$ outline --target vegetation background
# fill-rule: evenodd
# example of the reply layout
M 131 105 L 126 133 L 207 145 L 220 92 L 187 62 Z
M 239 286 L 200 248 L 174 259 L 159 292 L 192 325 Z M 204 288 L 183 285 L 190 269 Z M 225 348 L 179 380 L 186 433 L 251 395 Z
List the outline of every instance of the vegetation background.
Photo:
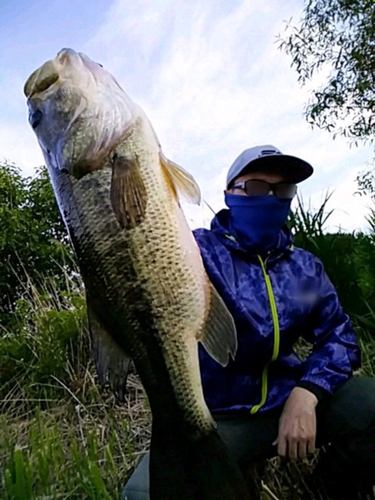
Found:
M 0 298 L 0 498 L 12 500 L 37 499 L 115 499 L 137 460 L 148 445 L 150 434 L 150 416 L 146 398 L 136 373 L 131 374 L 126 404 L 120 406 L 108 391 L 100 389 L 91 356 L 82 284 L 46 172 L 42 167 L 33 179 L 23 177 L 14 165 L 5 162 L 0 168 Z M 350 315 L 362 346 L 363 362 L 361 373 L 375 376 L 375 313 L 373 309 L 375 289 L 375 211 L 369 210 L 368 233 L 325 233 L 324 226 L 329 217 L 324 204 L 315 212 L 300 201 L 298 209 L 291 215 L 290 224 L 295 235 L 295 244 L 311 251 L 323 260 L 328 274 L 336 286 L 345 311 Z M 312 470 L 315 460 L 283 467 L 276 458 L 267 465 L 264 483 L 265 498 L 309 498 L 310 493 L 304 479 Z
M 91 355 L 82 285 L 71 248 L 44 168 L 40 168 L 32 179 L 23 177 L 15 165 L 5 162 L 0 167 L 0 497 L 9 500 L 44 499 L 115 499 L 148 443 L 150 435 L 150 414 L 145 396 L 136 374 L 131 374 L 125 404 L 119 406 L 108 391 L 99 387 Z M 373 49 L 375 34 L 375 12 L 373 0 L 310 0 L 305 3 L 304 17 L 298 26 L 290 25 L 280 41 L 280 48 L 289 54 L 302 84 L 313 81 L 314 74 L 325 67 L 329 76 L 323 86 L 314 89 L 304 112 L 311 124 L 345 136 L 356 144 L 373 140 L 375 125 L 375 57 Z M 290 220 L 296 244 L 311 251 L 323 261 L 326 271 L 337 289 L 342 305 L 351 318 L 362 348 L 363 362 L 361 374 L 375 376 L 375 209 L 369 206 L 368 231 L 348 233 L 341 229 L 328 232 L 324 229 L 330 214 L 326 211 L 326 200 L 317 211 L 303 205 L 302 199 Z M 296 464 L 282 465 L 277 458 L 267 463 L 263 485 L 263 497 L 270 499 L 318 498 L 309 489 L 306 480 L 314 466 L 314 459 Z M 358 173 L 358 194 L 373 199 L 375 182 L 374 170 Z

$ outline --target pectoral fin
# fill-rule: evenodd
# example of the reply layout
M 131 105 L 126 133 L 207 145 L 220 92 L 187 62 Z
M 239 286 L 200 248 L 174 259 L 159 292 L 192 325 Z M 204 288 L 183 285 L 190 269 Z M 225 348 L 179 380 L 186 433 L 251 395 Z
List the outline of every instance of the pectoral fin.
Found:
M 113 339 L 104 327 L 98 318 L 93 308 L 88 303 L 87 307 L 90 333 L 92 342 L 92 348 L 100 383 L 103 385 L 108 382 L 111 389 L 114 394 L 120 401 L 124 400 L 125 391 L 130 359 L 123 350 Z
M 129 159 L 116 153 L 113 159 L 113 167 L 111 189 L 111 202 L 114 213 L 120 225 L 124 229 L 129 229 L 134 228 L 144 220 L 147 206 L 147 192 L 141 175 L 137 157 Z
M 182 197 L 190 203 L 199 205 L 201 200 L 200 188 L 192 176 L 181 167 L 175 163 L 169 160 L 160 152 L 160 161 L 163 172 L 170 186 L 176 197 Z
M 227 308 L 225 304 L 212 284 L 210 288 L 211 294 L 211 299 L 210 308 L 204 330 L 202 333 L 202 337 L 198 339 L 202 342 L 207 352 L 222 366 L 227 366 L 230 356 L 234 359 L 237 348 L 237 337 L 236 330 L 233 318 Z

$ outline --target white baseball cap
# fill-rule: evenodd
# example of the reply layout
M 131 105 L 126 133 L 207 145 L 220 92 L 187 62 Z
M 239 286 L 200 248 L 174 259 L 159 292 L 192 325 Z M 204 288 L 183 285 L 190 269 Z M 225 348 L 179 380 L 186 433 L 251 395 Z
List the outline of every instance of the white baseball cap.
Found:
M 312 175 L 313 171 L 313 167 L 305 161 L 296 157 L 282 154 L 280 150 L 271 145 L 264 145 L 247 149 L 240 154 L 229 169 L 227 176 L 227 190 L 231 184 L 240 174 L 257 171 L 271 172 L 280 172 L 289 182 L 298 183 L 306 179 Z

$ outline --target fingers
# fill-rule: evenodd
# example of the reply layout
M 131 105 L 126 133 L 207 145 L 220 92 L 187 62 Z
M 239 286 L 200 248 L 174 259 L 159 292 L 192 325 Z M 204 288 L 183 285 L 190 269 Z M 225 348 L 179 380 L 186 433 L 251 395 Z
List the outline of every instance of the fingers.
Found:
M 310 399 L 311 395 L 306 390 L 301 391 L 292 392 L 285 404 L 279 423 L 279 430 L 277 442 L 278 448 L 278 454 L 283 457 L 287 457 L 291 460 L 303 459 L 315 451 L 316 427 L 316 417 L 315 402 L 309 400 L 310 404 L 306 404 L 306 394 L 308 394 Z
M 298 459 L 299 451 L 299 443 L 297 439 L 290 439 L 288 442 L 288 456 L 291 461 L 295 461 Z
M 303 459 L 307 457 L 307 441 L 304 439 L 303 439 L 299 441 L 298 446 L 298 457 L 296 458 Z
M 283 457 L 286 457 L 287 455 L 287 441 L 285 436 L 281 435 L 280 434 L 277 441 L 278 443 L 278 454 Z
M 277 440 L 273 444 L 278 444 L 278 455 L 282 457 L 288 458 L 293 461 L 306 458 L 310 454 L 314 453 L 315 449 L 315 437 L 305 438 L 290 436 L 286 436 L 280 435 Z
M 308 441 L 307 451 L 309 455 L 314 453 L 316 448 L 315 443 L 316 440 L 315 435 Z
M 297 458 L 301 459 L 305 459 L 309 455 L 314 453 L 315 451 L 315 436 L 312 436 L 308 438 L 300 438 L 298 441 L 298 456 Z

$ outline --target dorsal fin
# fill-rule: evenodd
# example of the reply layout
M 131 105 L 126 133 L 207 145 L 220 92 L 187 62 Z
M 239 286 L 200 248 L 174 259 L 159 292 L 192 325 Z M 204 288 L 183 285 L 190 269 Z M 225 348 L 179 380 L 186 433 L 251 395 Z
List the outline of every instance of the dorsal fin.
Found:
M 175 163 L 169 160 L 160 152 L 160 161 L 162 169 L 171 186 L 175 194 L 178 198 L 182 198 L 191 203 L 199 205 L 201 201 L 201 195 L 199 186 L 191 175 L 181 167 Z

